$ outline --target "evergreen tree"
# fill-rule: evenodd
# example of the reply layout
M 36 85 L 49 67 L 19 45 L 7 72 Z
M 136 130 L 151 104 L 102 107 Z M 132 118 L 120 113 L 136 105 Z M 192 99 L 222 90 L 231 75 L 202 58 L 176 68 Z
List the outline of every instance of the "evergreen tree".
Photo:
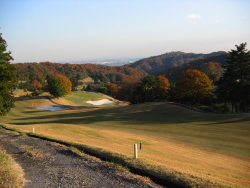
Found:
M 6 41 L 2 38 L 2 34 L 0 32 L 0 115 L 6 115 L 14 106 L 15 99 L 12 93 L 16 86 L 17 82 L 16 76 L 17 72 L 15 66 L 11 64 L 10 63 L 11 60 L 14 60 L 10 54 L 12 53 L 10 52 L 5 52 L 7 47 Z
M 223 67 L 227 69 L 224 73 L 222 78 L 218 81 L 216 85 L 218 86 L 216 93 L 219 101 L 224 102 L 229 102 L 233 105 L 233 109 L 234 107 L 237 113 L 239 109 L 240 109 L 245 112 L 247 111 L 247 107 L 249 107 L 250 101 L 250 51 L 246 49 L 246 47 L 247 43 L 243 43 L 238 46 L 237 44 L 236 46 L 236 50 L 231 50 L 229 53 L 229 57 L 227 61 L 228 64 Z
M 61 97 L 66 95 L 66 92 L 62 85 L 60 80 L 56 78 L 51 76 L 48 80 L 48 85 L 49 93 L 53 96 L 57 98 Z

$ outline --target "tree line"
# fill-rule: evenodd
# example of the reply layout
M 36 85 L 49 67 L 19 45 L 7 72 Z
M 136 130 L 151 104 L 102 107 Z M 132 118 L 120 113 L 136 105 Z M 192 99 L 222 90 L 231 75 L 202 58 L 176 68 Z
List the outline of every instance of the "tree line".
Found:
M 220 78 L 214 72 L 217 65 L 211 62 L 205 63 L 206 67 L 204 72 L 201 71 L 203 64 L 196 69 L 188 69 L 184 72 L 182 74 L 180 78 L 177 82 L 172 82 L 165 76 L 153 76 L 153 75 L 145 77 L 138 83 L 129 86 L 129 92 L 125 93 L 127 99 L 133 104 L 145 102 L 149 102 L 164 101 L 164 100 L 182 103 L 192 106 L 197 106 L 206 110 L 224 112 L 248 112 L 250 109 L 250 52 L 246 47 L 247 43 L 236 45 L 236 50 L 231 50 L 226 56 L 226 63 L 218 65 L 224 69 L 220 69 Z M 109 85 L 109 90 L 110 94 L 117 98 L 124 99 L 124 89 L 122 85 Z M 211 72 L 210 78 L 205 72 Z M 201 60 L 196 60 L 200 64 Z

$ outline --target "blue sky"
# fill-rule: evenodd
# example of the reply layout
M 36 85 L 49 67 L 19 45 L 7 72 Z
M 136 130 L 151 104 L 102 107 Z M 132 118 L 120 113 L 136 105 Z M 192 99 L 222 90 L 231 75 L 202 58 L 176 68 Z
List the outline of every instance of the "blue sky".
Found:
M 248 50 L 250 43 L 250 0 L 178 0 L 174 1 L 166 0 L 0 0 L 0 32 L 7 43 L 15 62 L 33 62 L 52 61 L 50 62 L 96 59 L 115 58 L 148 57 L 163 54 L 167 52 L 176 51 L 199 53 L 208 53 L 216 51 L 228 51 L 243 42 L 248 42 Z

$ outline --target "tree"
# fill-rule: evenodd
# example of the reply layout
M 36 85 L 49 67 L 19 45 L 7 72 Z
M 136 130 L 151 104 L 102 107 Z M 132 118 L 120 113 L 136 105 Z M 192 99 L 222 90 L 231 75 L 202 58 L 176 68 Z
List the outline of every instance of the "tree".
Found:
M 227 60 L 228 64 L 223 67 L 227 69 L 226 70 L 223 75 L 220 79 L 216 84 L 218 87 L 216 93 L 219 101 L 224 102 L 229 102 L 233 105 L 233 109 L 234 107 L 237 113 L 239 109 L 245 112 L 247 111 L 247 107 L 249 107 L 250 103 L 250 51 L 246 49 L 246 47 L 247 43 L 243 43 L 239 45 L 240 46 L 236 45 L 236 50 L 232 50 L 229 52 L 229 56 Z
M 61 97 L 66 95 L 66 94 L 63 88 L 60 80 L 56 78 L 52 77 L 51 76 L 48 80 L 48 85 L 49 93 L 53 96 L 57 98 Z
M 33 79 L 32 84 L 36 90 L 37 90 L 37 89 L 42 87 L 42 85 L 39 81 L 35 80 L 34 81 Z
M 136 87 L 132 94 L 131 103 L 151 102 L 161 101 L 167 99 L 168 97 L 168 91 L 170 87 L 170 83 L 168 79 L 166 77 L 162 76 L 157 76 L 159 77 L 153 76 L 152 75 L 150 76 L 145 77 L 142 79 L 142 83 L 138 86 Z
M 218 81 L 223 74 L 224 70 L 222 66 L 220 65 L 222 64 L 211 62 L 206 63 L 202 64 L 199 68 L 199 70 L 203 72 L 208 76 L 214 81 Z
M 73 91 L 77 91 L 77 87 L 79 84 L 79 82 L 77 78 L 75 77 L 71 77 L 70 80 L 72 84 L 72 89 Z
M 60 80 L 63 88 L 65 91 L 65 93 L 66 95 L 71 93 L 72 89 L 72 83 L 69 78 L 63 75 L 59 74 L 56 74 L 51 76 Z
M 121 88 L 121 86 L 119 86 L 116 84 L 110 84 L 106 87 L 108 88 L 108 93 L 112 95 L 111 96 L 115 97 L 116 98 Z
M 64 96 L 71 93 L 72 88 L 72 84 L 70 80 L 65 76 L 60 74 L 56 74 L 49 77 L 48 81 L 48 85 L 49 91 L 51 95 L 57 98 Z
M 182 101 L 182 102 L 190 104 L 192 106 L 196 105 L 198 103 L 202 103 L 212 98 L 212 80 L 204 73 L 198 70 L 192 69 L 190 69 L 185 72 L 184 72 L 180 81 L 176 83 L 176 90 L 175 92 L 177 96 L 176 97 Z
M 15 105 L 14 106 L 15 99 L 12 92 L 15 88 L 17 83 L 17 79 L 16 76 L 17 72 L 15 66 L 11 64 L 10 63 L 11 60 L 14 60 L 10 54 L 12 53 L 10 52 L 5 52 L 7 47 L 6 41 L 2 38 L 2 34 L 0 32 L 0 115 L 6 115 Z
M 157 76 L 156 79 L 161 81 L 161 83 L 157 85 L 157 91 L 158 95 L 157 93 L 159 100 L 169 99 L 167 98 L 169 98 L 169 94 L 170 84 L 171 86 L 169 79 L 164 76 Z

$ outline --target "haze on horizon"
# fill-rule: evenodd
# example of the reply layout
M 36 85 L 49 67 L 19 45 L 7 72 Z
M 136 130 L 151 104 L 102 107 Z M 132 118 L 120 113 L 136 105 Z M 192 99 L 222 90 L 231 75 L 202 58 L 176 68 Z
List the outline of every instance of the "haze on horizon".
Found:
M 6 41 L 14 59 L 13 63 L 22 62 L 36 62 L 49 61 L 53 62 L 83 60 L 91 59 L 147 57 L 163 54 L 167 52 L 176 51 L 199 53 L 209 53 L 217 51 L 228 51 L 241 43 L 246 42 L 250 43 L 250 1 L 246 0 L 212 0 L 208 1 L 200 0 L 192 0 L 188 1 L 182 0 L 177 1 L 163 0 L 123 0 L 119 1 L 115 0 L 95 0 L 91 1 L 85 0 L 42 0 L 0 0 L 0 32 Z

